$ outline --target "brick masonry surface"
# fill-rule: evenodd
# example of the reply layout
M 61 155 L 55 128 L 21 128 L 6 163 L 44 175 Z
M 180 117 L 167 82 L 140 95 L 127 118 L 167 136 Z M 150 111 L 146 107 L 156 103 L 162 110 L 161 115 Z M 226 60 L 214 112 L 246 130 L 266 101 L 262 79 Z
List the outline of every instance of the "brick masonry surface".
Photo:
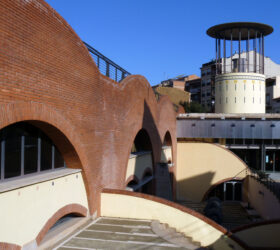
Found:
M 99 213 L 100 205 L 100 193 L 103 188 L 125 189 L 125 182 L 126 168 L 131 148 L 135 137 L 138 131 L 143 128 L 148 132 L 152 142 L 154 162 L 159 162 L 162 142 L 167 131 L 171 133 L 174 166 L 173 172 L 176 166 L 176 114 L 170 101 L 167 97 L 163 97 L 157 102 L 152 89 L 146 79 L 139 75 L 133 75 L 126 78 L 120 83 L 115 82 L 107 77 L 100 74 L 98 69 L 81 40 L 61 16 L 42 0 L 0 0 L 0 128 L 19 121 L 28 121 L 43 130 L 54 142 L 62 154 L 69 168 L 82 168 L 89 202 L 90 214 Z

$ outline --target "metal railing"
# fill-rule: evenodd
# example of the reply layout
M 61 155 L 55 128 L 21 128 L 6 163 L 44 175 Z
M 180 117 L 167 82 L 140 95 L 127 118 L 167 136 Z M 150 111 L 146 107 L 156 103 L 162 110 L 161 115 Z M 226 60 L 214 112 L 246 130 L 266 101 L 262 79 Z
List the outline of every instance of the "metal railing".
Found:
M 96 64 L 101 73 L 106 76 L 109 77 L 117 82 L 119 82 L 125 78 L 126 76 L 131 75 L 128 71 L 125 70 L 121 67 L 102 54 L 91 46 L 85 42 L 84 43 L 90 53 Z
M 217 74 L 235 73 L 255 73 L 264 74 L 264 68 L 262 65 L 248 64 L 247 63 L 234 65 L 235 64 L 228 63 L 230 64 L 219 63 L 217 65 Z
M 280 183 L 279 183 L 275 181 L 269 177 L 269 174 L 259 170 L 250 169 L 251 171 L 250 177 L 251 176 L 268 188 L 278 199 L 280 202 Z

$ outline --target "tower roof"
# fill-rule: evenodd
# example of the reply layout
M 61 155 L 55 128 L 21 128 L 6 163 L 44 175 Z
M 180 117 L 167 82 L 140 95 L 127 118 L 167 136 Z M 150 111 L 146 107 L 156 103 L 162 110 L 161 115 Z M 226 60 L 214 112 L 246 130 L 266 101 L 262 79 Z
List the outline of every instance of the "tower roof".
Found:
M 232 35 L 232 40 L 239 40 L 239 31 L 241 31 L 241 40 L 247 40 L 248 38 L 248 32 L 250 32 L 250 38 L 255 38 L 255 37 L 259 38 L 261 33 L 264 36 L 271 34 L 273 32 L 273 28 L 270 26 L 265 24 L 252 22 L 235 22 L 231 23 L 227 23 L 216 25 L 211 27 L 207 30 L 207 34 L 211 37 L 216 38 L 224 38 L 227 40 L 231 40 L 231 33 Z

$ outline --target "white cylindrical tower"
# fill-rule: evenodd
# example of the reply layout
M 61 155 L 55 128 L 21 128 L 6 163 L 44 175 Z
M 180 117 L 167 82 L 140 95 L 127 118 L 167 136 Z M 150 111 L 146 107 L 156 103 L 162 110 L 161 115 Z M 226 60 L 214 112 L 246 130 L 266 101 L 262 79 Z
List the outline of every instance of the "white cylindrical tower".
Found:
M 265 94 L 264 55 L 264 36 L 265 36 L 273 32 L 273 28 L 268 25 L 257 23 L 240 22 L 236 23 L 229 23 L 213 26 L 206 31 L 208 35 L 216 39 L 216 66 L 215 89 L 215 113 L 265 113 L 265 103 L 266 105 Z M 237 53 L 233 54 L 233 47 L 237 48 Z M 245 45 L 245 52 L 242 52 L 242 47 L 244 48 Z M 221 51 L 223 49 L 223 56 L 222 58 Z M 227 51 L 230 56 L 226 57 Z M 228 43 L 230 46 L 226 47 Z

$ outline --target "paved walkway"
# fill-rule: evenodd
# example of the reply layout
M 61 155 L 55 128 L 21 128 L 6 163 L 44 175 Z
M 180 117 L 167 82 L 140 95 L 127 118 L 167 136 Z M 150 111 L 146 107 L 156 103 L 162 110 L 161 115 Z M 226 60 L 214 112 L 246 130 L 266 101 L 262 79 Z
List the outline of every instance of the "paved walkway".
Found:
M 190 243 L 189 248 L 181 247 L 183 245 L 174 243 L 174 240 L 168 241 L 154 233 L 152 229 L 152 221 L 111 218 L 104 218 L 104 217 L 96 220 L 75 234 L 70 238 L 63 242 L 57 247 L 54 249 L 63 250 L 73 250 L 82 249 L 86 250 L 91 249 L 149 249 L 157 250 L 172 249 L 196 249 L 200 248 Z

